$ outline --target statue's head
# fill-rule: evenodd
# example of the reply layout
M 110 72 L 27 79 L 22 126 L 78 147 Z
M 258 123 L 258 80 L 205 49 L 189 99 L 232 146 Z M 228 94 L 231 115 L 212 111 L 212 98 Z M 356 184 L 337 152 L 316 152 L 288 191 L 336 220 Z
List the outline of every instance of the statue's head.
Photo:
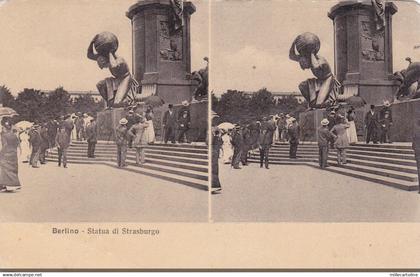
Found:
M 97 63 L 98 65 L 101 69 L 109 67 L 109 59 L 105 57 L 100 55 L 100 56 L 97 57 Z

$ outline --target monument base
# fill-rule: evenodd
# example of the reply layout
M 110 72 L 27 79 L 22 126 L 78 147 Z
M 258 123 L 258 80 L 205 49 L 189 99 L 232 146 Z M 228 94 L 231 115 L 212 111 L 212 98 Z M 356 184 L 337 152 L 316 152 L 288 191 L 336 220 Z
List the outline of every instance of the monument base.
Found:
M 192 142 L 205 142 L 208 125 L 208 101 L 202 101 L 196 102 L 190 104 L 191 125 L 187 135 L 188 140 Z M 115 130 L 119 123 L 120 119 L 128 115 L 128 111 L 123 108 L 113 108 L 115 109 L 102 111 L 97 113 L 97 122 L 98 140 L 115 141 Z M 168 110 L 167 105 L 162 105 L 164 106 L 153 108 L 154 116 L 153 122 L 156 139 L 158 141 L 163 141 L 163 135 L 162 120 L 165 112 Z M 143 103 L 139 103 L 134 113 L 142 114 L 148 106 Z M 174 112 L 178 115 L 179 111 L 183 106 L 179 104 L 174 106 Z M 176 139 L 179 133 L 176 132 Z
M 125 116 L 126 112 L 123 108 L 115 108 L 111 110 L 105 110 L 97 113 L 97 136 L 98 140 L 113 141 L 115 140 L 115 130 L 116 128 L 119 124 L 119 120 L 123 117 Z
M 404 101 L 396 103 L 393 103 L 391 107 L 392 113 L 393 124 L 390 129 L 390 139 L 394 142 L 411 142 L 412 140 L 413 133 L 416 116 L 416 111 L 420 110 L 420 99 L 413 99 L 415 100 Z M 301 141 L 317 141 L 317 129 L 319 128 L 321 120 L 327 117 L 327 113 L 323 108 L 318 110 L 315 110 L 304 112 L 299 115 L 299 123 L 301 127 Z M 369 104 L 364 107 L 355 109 L 355 123 L 359 141 L 365 141 L 366 135 L 365 124 L 364 120 L 366 114 L 369 110 Z M 376 106 L 376 110 L 379 111 L 384 107 L 382 106 Z M 343 114 L 345 111 L 338 111 Z

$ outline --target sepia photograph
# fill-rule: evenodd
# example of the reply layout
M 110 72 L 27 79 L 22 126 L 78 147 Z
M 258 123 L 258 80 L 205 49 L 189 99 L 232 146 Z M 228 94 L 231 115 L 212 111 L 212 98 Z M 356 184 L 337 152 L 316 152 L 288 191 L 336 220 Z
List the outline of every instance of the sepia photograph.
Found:
M 208 11 L 208 1 L 155 0 L 133 1 L 39 1 L 1 0 L 0 5 L 1 66 L 0 73 L 2 148 L 0 154 L 1 222 L 107 222 L 117 221 L 146 222 L 206 222 L 208 218 L 208 148 L 206 143 L 208 104 Z
M 412 0 L 73 0 L 0 0 L 0 246 L 0 271 L 32 270 L 42 276 L 43 272 L 116 271 L 323 271 L 402 270 L 419 268 L 420 221 L 420 4 Z
M 346 1 L 214 1 L 211 6 L 211 74 L 213 143 L 212 162 L 213 173 L 212 220 L 219 222 L 420 222 L 420 210 L 417 157 L 420 152 L 418 112 L 420 108 L 418 82 L 420 75 L 419 31 L 417 27 L 420 21 L 418 4 L 413 1 L 350 0 Z

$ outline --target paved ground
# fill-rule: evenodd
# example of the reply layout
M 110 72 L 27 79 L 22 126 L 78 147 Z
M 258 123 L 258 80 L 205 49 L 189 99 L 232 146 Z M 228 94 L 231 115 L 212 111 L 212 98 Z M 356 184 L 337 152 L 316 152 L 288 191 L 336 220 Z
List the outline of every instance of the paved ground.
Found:
M 212 217 L 213 221 L 233 222 L 237 221 L 260 222 L 341 222 L 420 222 L 420 195 L 416 192 L 407 192 L 382 185 L 348 177 L 302 165 L 272 165 L 270 169 L 260 169 L 258 164 L 253 164 L 240 170 L 231 169 L 228 165 L 220 164 L 220 173 L 223 190 L 222 194 L 212 196 Z
M 22 186 L 22 191 L 15 193 L 0 193 L 0 222 L 117 222 L 178 222 L 182 221 L 193 222 L 199 221 L 205 223 L 208 219 L 208 192 L 122 170 L 104 165 L 80 165 L 70 164 L 67 169 L 58 166 L 54 163 L 49 163 L 38 169 L 29 168 L 27 164 L 20 164 L 19 173 Z

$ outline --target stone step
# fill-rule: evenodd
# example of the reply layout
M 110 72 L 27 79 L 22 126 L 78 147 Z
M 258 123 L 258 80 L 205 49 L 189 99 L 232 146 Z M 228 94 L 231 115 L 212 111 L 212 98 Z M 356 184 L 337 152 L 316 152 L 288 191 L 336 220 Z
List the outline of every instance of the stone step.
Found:
M 411 149 L 400 149 L 373 147 L 365 147 L 357 145 L 358 146 L 350 146 L 348 150 L 349 151 L 361 151 L 376 152 L 394 154 L 398 154 L 409 155 L 414 156 L 414 151 Z M 285 151 L 289 149 L 289 145 L 285 145 L 283 146 L 273 146 L 272 149 L 276 151 Z M 305 147 L 301 147 L 301 145 L 299 145 L 298 149 L 302 149 L 304 151 L 318 151 L 318 146 Z
M 415 174 L 400 172 L 394 170 L 390 170 L 382 168 L 373 168 L 369 166 L 366 166 L 350 163 L 343 165 L 339 166 L 336 160 L 333 159 L 328 161 L 330 165 L 338 166 L 342 168 L 353 170 L 358 172 L 362 172 L 369 173 L 375 175 L 379 175 L 395 179 L 407 181 L 412 182 L 417 182 L 418 180 L 417 174 Z
M 351 149 L 347 149 L 347 153 L 351 154 L 355 154 L 359 155 L 368 156 L 378 157 L 387 158 L 397 159 L 404 160 L 410 160 L 414 161 L 414 154 L 400 154 L 384 153 L 372 151 L 368 151 L 354 150 L 350 148 Z M 336 152 L 336 150 L 335 149 L 331 149 L 331 152 Z
M 348 153 L 346 158 L 352 159 L 356 159 L 374 162 L 379 162 L 392 164 L 396 165 L 400 165 L 412 167 L 416 167 L 416 162 L 413 160 L 400 159 L 384 157 L 370 156 L 356 154 Z M 335 153 L 331 153 L 329 154 L 333 154 Z
M 360 165 L 375 168 L 383 169 L 392 170 L 399 172 L 403 172 L 413 174 L 417 174 L 417 167 L 415 166 L 408 166 L 394 165 L 389 163 L 375 162 L 368 161 L 360 159 L 356 159 L 352 158 L 353 159 L 347 159 L 347 162 L 351 164 Z M 328 161 L 329 160 L 334 161 L 338 160 L 337 159 L 336 155 L 329 155 Z
M 418 190 L 418 183 L 395 179 L 387 177 L 369 173 L 356 171 L 348 169 L 335 166 L 331 166 L 323 170 L 332 172 L 351 177 L 357 178 L 371 182 L 380 184 L 408 191 L 413 191 Z M 317 168 L 319 168 L 319 164 L 315 163 L 307 163 L 307 165 Z
M 195 165 L 207 166 L 208 164 L 208 160 L 182 157 L 180 158 L 171 156 L 155 154 L 149 154 L 151 153 L 147 154 L 146 155 L 146 159 L 150 159 L 167 161 L 183 163 Z M 112 160 L 117 157 L 115 152 L 114 155 L 110 154 L 104 155 L 96 155 L 96 156 L 93 160 L 104 161 L 108 161 Z M 71 159 L 76 160 L 92 160 L 86 156 L 80 154 L 76 154 L 70 155 L 69 153 L 68 157 L 67 157 L 69 161 Z M 135 159 L 135 153 L 130 152 L 128 153 L 127 154 L 127 159 Z M 58 154 L 54 152 L 49 154 L 49 156 L 53 157 L 58 160 Z
M 163 146 L 155 147 L 146 146 L 145 148 L 146 150 L 155 151 L 160 151 L 158 150 L 166 151 L 174 153 L 185 153 L 202 154 L 207 155 L 209 150 L 205 149 L 186 148 L 182 147 L 167 147 Z M 106 145 L 98 146 L 98 144 L 95 148 L 95 151 L 114 151 L 118 150 L 116 145 L 113 145 L 109 144 L 111 145 Z M 70 145 L 69 150 L 73 149 L 76 150 L 83 151 L 87 151 L 87 145 Z M 135 149 L 133 148 L 128 148 L 129 151 Z
M 362 143 L 358 143 L 354 146 L 368 148 L 377 148 L 392 149 L 411 150 L 412 150 L 412 148 L 411 143 L 401 143 L 383 144 L 375 144 L 369 143 L 371 144 Z
M 281 158 L 271 159 L 270 157 L 270 164 L 282 164 L 286 165 L 299 164 L 306 165 L 307 162 L 316 162 L 316 160 L 315 159 L 305 158 L 292 159 L 286 158 Z M 260 163 L 260 162 L 259 158 L 252 157 L 248 159 L 249 162 L 254 163 Z
M 156 165 L 150 164 L 146 162 L 146 163 L 140 166 L 136 165 L 135 161 L 126 161 L 127 165 L 135 166 L 136 167 L 159 171 L 176 175 L 178 175 L 200 180 L 208 181 L 208 174 L 206 173 L 202 173 L 192 170 L 185 169 L 179 170 L 179 169 L 168 166 L 160 165 Z M 113 160 L 113 161 L 116 166 L 116 160 Z
M 175 152 L 157 149 L 145 149 L 145 153 L 148 154 L 156 154 L 172 156 L 181 157 L 193 158 L 197 159 L 208 160 L 208 158 L 207 154 L 196 154 L 181 152 Z M 95 155 L 100 156 L 104 156 L 108 155 L 112 156 L 116 156 L 117 152 L 117 151 L 116 147 L 115 149 L 109 149 L 105 150 L 101 149 L 95 150 Z M 87 149 L 75 149 L 72 147 L 68 149 L 68 155 L 75 155 L 86 156 L 87 154 Z M 135 150 L 133 149 L 128 149 L 127 153 L 130 154 L 134 154 L 135 156 Z
M 148 147 L 160 147 L 177 148 L 181 148 L 202 149 L 207 150 L 208 148 L 207 144 L 201 143 L 195 143 L 191 144 L 185 143 L 174 144 L 170 143 L 166 144 L 162 143 L 156 143 L 152 144 L 149 144 Z M 98 147 L 109 145 L 114 145 L 115 147 L 115 142 L 111 141 L 98 141 L 96 145 Z M 83 141 L 82 142 L 78 141 L 72 141 L 71 144 L 74 145 L 86 145 L 87 147 L 87 142 Z
M 400 149 L 388 148 L 372 147 L 354 146 L 350 146 L 350 149 L 353 150 L 357 150 L 362 151 L 366 150 L 374 152 L 388 153 L 395 154 L 401 154 L 414 155 L 414 151 L 411 149 Z
M 184 185 L 198 189 L 203 190 L 208 190 L 208 180 L 202 180 L 181 175 L 164 172 L 159 168 L 155 169 L 148 168 L 129 165 L 129 166 L 120 169 L 152 177 Z M 105 162 L 103 163 L 109 166 L 116 167 L 115 163 L 109 162 Z
M 164 161 L 159 159 L 155 159 L 147 157 L 145 162 L 155 165 L 161 165 L 173 168 L 176 168 L 190 170 L 195 172 L 199 172 L 207 174 L 208 172 L 208 166 L 199 165 L 188 163 L 176 162 L 172 162 Z M 116 157 L 103 158 L 99 159 L 95 158 L 96 159 L 90 159 L 86 157 L 80 157 L 68 156 L 68 163 L 94 163 L 97 161 L 115 161 L 116 165 Z M 58 159 L 58 155 L 55 155 L 48 157 L 48 160 L 57 163 Z M 128 156 L 125 161 L 135 163 L 135 156 Z
M 402 154 L 386 153 L 373 151 L 363 150 L 354 150 L 350 148 L 346 150 L 348 154 L 353 154 L 361 156 L 370 157 L 377 157 L 394 159 L 401 160 L 415 161 L 414 154 Z M 298 149 L 298 155 L 313 155 L 318 153 L 318 149 L 307 150 L 303 150 L 299 148 Z M 277 155 L 284 155 L 288 153 L 289 149 L 272 149 L 271 151 L 270 149 L 270 154 Z M 336 153 L 336 149 L 330 149 L 331 154 L 332 153 Z

